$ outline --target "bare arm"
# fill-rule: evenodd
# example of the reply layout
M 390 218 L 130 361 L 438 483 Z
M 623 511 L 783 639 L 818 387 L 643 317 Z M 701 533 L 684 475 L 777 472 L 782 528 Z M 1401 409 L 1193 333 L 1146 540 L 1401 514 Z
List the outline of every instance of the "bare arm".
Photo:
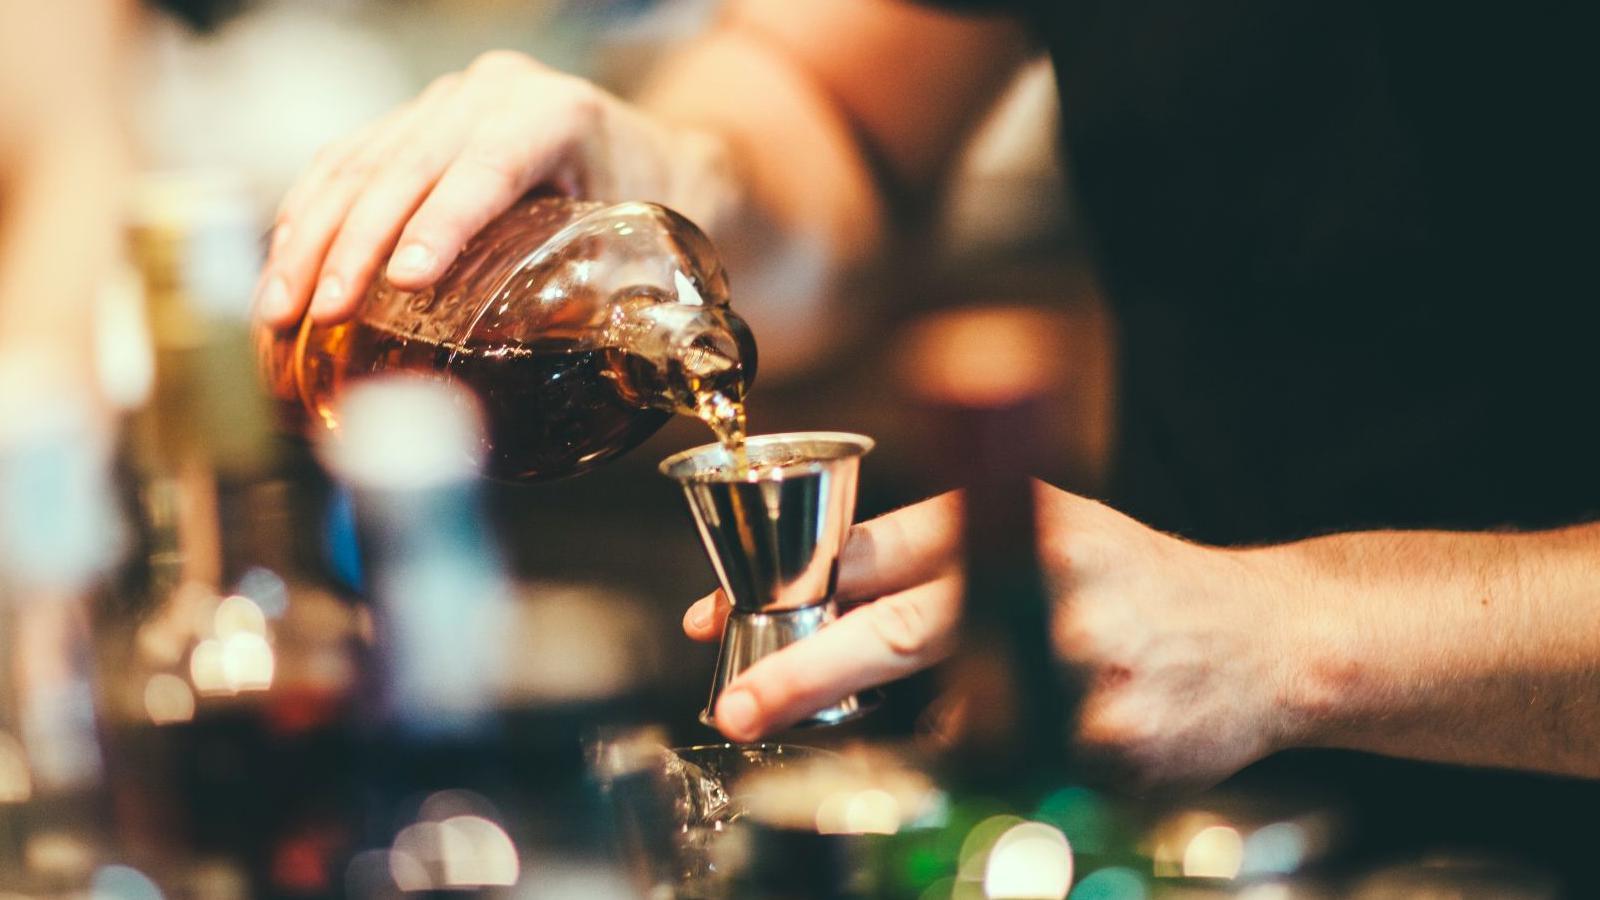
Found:
M 1040 554 L 1058 597 L 1053 638 L 1058 654 L 1091 674 L 1076 735 L 1080 753 L 1103 757 L 1137 786 L 1209 784 L 1270 753 L 1292 747 L 1338 747 L 1433 761 L 1600 778 L 1600 524 L 1533 533 L 1357 532 L 1244 551 L 1196 545 L 1153 530 L 1101 504 L 1039 485 Z M 899 677 L 938 661 L 958 637 L 960 578 L 954 570 L 959 507 L 946 496 L 856 526 L 841 562 L 839 596 L 869 601 L 818 635 L 759 662 L 723 692 L 717 723 L 734 739 L 751 740 L 861 688 Z M 684 630 L 702 640 L 716 637 L 727 606 L 715 595 L 689 608 Z
M 90 390 L 93 379 L 90 322 L 94 294 L 113 259 L 119 236 L 123 140 L 114 111 L 119 38 L 127 11 L 123 0 L 85 0 L 67 4 L 0 3 L 0 360 L 28 359 L 29 376 L 50 383 L 70 382 L 68 389 Z
M 1473 765 L 1503 766 L 1600 778 L 1600 524 L 1534 533 L 1369 532 L 1330 536 L 1261 552 L 1306 591 L 1291 714 L 1297 742 Z
M 664 120 L 706 130 L 724 140 L 743 185 L 744 206 L 711 228 L 735 278 L 736 301 L 763 340 L 763 369 L 780 372 L 813 357 L 831 315 L 844 312 L 833 302 L 842 276 L 875 259 L 883 246 L 893 198 L 930 195 L 937 187 L 970 130 L 1027 52 L 1027 38 L 1020 24 L 1007 18 L 950 16 L 900 0 L 741 0 L 731 4 L 714 34 L 664 66 L 640 103 Z

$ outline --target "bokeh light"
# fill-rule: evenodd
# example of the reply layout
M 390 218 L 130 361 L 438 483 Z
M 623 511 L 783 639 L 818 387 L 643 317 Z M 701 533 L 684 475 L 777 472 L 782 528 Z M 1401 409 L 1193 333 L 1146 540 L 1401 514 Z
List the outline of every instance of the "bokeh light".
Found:
M 1025 822 L 1014 826 L 1001 835 L 990 851 L 983 880 L 985 895 L 993 900 L 1060 900 L 1068 895 L 1073 875 L 1072 849 L 1065 835 L 1052 825 L 1036 822 Z
M 389 874 L 400 891 L 452 890 L 514 885 L 519 877 L 520 863 L 516 847 L 504 829 L 493 821 L 476 815 L 459 815 L 436 822 L 424 821 L 409 825 L 397 835 L 388 856 Z
M 822 834 L 895 834 L 901 825 L 900 803 L 887 790 L 871 789 L 835 793 L 825 797 L 818 806 L 816 816 L 816 830 Z
M 261 691 L 270 688 L 275 670 L 275 661 L 272 649 L 264 637 L 258 634 L 240 632 L 227 637 L 222 643 L 221 662 L 224 678 L 230 692 Z
M 1289 874 L 1298 870 L 1307 858 L 1311 842 L 1305 828 L 1293 822 L 1275 822 L 1257 829 L 1244 840 L 1241 873 L 1251 875 Z
M 246 596 L 237 594 L 226 597 L 219 603 L 213 617 L 213 629 L 217 638 L 226 639 L 237 634 L 249 634 L 265 637 L 267 633 L 266 626 L 266 616 L 260 607 Z
M 196 699 L 187 682 L 178 676 L 167 673 L 159 673 L 152 676 L 145 685 L 143 696 L 145 711 L 152 722 L 159 725 L 187 722 L 193 719 L 196 706 Z
M 1201 830 L 1189 840 L 1183 853 L 1182 872 L 1185 877 L 1232 879 L 1238 875 L 1243 864 L 1244 844 L 1238 830 L 1229 825 L 1212 825 Z
M 271 570 L 263 567 L 253 567 L 243 572 L 236 585 L 236 593 L 250 599 L 270 619 L 280 618 L 288 609 L 288 588 L 283 578 Z
M 1137 872 L 1127 867 L 1109 867 L 1089 873 L 1074 887 L 1069 896 L 1069 900 L 1148 900 L 1150 893 L 1146 880 Z
M 136 869 L 123 865 L 109 865 L 102 867 L 95 872 L 91 885 L 90 894 L 91 900 L 163 900 L 163 895 L 159 888 L 148 876 Z
M 1080 786 L 1071 786 L 1052 792 L 1039 803 L 1033 818 L 1056 826 L 1065 834 L 1078 854 L 1092 854 L 1104 852 L 1114 843 L 1114 815 L 1110 804 L 1095 791 Z
M 197 643 L 190 656 L 190 679 L 196 691 L 202 696 L 226 695 L 231 693 L 223 666 L 222 657 L 222 642 L 208 638 Z
M 1018 816 L 1007 814 L 1001 814 L 988 817 L 977 823 L 967 834 L 961 845 L 958 857 L 958 880 L 981 883 L 984 879 L 990 851 L 1002 835 L 1025 820 Z
M 0 731 L 0 803 L 19 803 L 27 801 L 31 797 L 32 779 L 26 757 L 19 742 L 9 734 Z

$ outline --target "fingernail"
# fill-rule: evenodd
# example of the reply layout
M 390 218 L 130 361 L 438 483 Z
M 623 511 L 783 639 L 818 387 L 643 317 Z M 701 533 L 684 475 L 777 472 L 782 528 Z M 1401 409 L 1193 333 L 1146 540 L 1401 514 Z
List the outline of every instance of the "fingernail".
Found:
M 322 278 L 317 285 L 312 300 L 312 308 L 318 310 L 323 310 L 337 303 L 344 297 L 344 286 L 342 281 L 337 275 L 329 275 Z
M 696 630 L 703 630 L 710 626 L 711 620 L 710 604 L 701 601 L 696 603 L 689 609 L 687 617 L 687 625 Z
M 281 320 L 287 316 L 290 305 L 290 301 L 285 280 L 280 276 L 273 276 L 266 281 L 258 297 L 257 303 L 259 312 L 263 318 L 274 321 Z
M 277 226 L 274 230 L 271 238 L 270 247 L 271 252 L 275 253 L 279 251 L 284 244 L 286 244 L 291 234 L 291 227 L 286 223 Z
M 411 243 L 399 249 L 391 260 L 388 269 L 389 273 L 403 277 L 420 277 L 429 274 L 436 261 L 436 256 L 427 246 L 416 243 Z
M 732 735 L 750 735 L 754 730 L 758 713 L 754 698 L 746 691 L 737 689 L 724 694 L 717 705 L 715 718 L 721 728 Z

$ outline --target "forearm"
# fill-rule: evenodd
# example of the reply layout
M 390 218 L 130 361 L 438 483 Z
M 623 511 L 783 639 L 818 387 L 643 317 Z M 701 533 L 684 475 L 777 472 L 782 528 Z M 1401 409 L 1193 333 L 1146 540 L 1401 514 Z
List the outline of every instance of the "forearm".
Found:
M 714 136 L 728 151 L 728 176 L 735 186 L 725 213 L 705 222 L 734 275 L 735 300 L 763 338 L 763 372 L 814 356 L 817 338 L 838 333 L 836 317 L 852 313 L 860 304 L 832 303 L 831 298 L 861 294 L 845 283 L 881 259 L 892 219 L 890 198 L 927 197 L 935 190 L 980 113 L 988 107 L 1027 52 L 1027 38 L 1018 23 L 1004 17 L 952 16 L 897 0 L 731 0 L 716 31 L 664 65 L 640 102 L 660 120 Z
M 63 390 L 92 390 L 92 303 L 117 251 L 123 199 L 124 141 L 114 110 L 120 54 L 116 53 L 125 11 L 121 0 L 95 0 L 72 5 L 19 5 L 0 13 L 0 152 L 0 359 L 8 359 L 37 383 L 65 385 Z
M 733 189 L 721 191 L 718 214 L 705 223 L 734 278 L 735 300 L 763 340 L 762 369 L 770 374 L 790 369 L 815 355 L 814 337 L 829 312 L 823 301 L 837 280 L 877 256 L 885 235 L 882 197 L 845 122 L 806 75 L 735 27 L 726 29 L 666 66 L 642 102 L 665 121 L 701 130 L 721 141 L 728 154 L 722 162 Z M 783 342 L 768 341 L 767 335 L 788 335 Z
M 1600 778 L 1600 524 L 1536 533 L 1367 532 L 1337 535 L 1251 552 L 1273 560 L 1290 614 L 1287 695 L 1289 741 L 1303 745 L 1333 746 L 1461 764 L 1512 767 Z

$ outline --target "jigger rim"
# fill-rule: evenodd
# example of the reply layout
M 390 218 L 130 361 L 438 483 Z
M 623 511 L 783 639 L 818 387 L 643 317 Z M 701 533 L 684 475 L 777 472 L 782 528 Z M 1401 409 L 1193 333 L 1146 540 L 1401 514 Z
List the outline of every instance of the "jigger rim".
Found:
M 710 471 L 726 465 L 725 461 L 709 466 L 698 466 L 692 464 L 718 454 L 726 461 L 726 448 L 719 442 L 707 443 L 672 454 L 660 462 L 658 469 L 662 474 L 681 483 L 735 483 L 783 480 L 801 475 L 822 473 L 832 463 L 861 457 L 874 449 L 877 441 L 867 436 L 851 432 L 833 431 L 809 431 L 805 432 L 783 432 L 749 436 L 744 443 L 748 453 L 776 444 L 797 444 L 809 442 L 840 445 L 846 451 L 823 457 L 810 457 L 782 465 L 762 468 L 759 475 L 747 478 L 719 477 Z

